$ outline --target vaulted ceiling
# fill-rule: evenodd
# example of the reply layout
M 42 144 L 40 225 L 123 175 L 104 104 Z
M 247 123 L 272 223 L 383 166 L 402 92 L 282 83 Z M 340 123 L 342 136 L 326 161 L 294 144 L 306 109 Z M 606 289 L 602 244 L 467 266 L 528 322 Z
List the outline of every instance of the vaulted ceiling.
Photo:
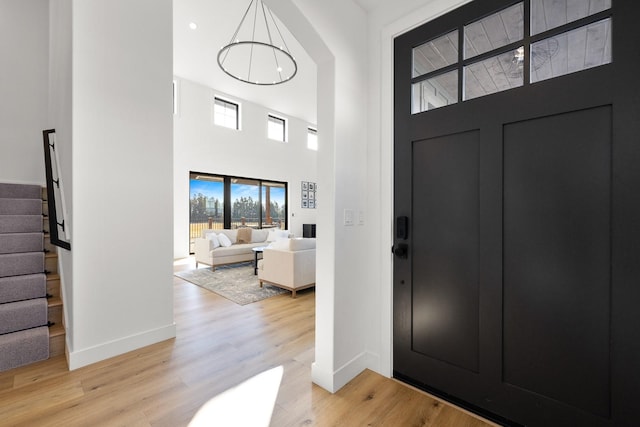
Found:
M 283 24 L 280 28 L 290 50 L 295 57 L 298 65 L 297 75 L 289 82 L 273 86 L 257 86 L 237 81 L 223 72 L 217 64 L 217 54 L 221 47 L 229 43 L 251 0 L 175 0 L 174 5 L 174 75 L 211 87 L 220 92 L 262 105 L 275 112 L 299 118 L 313 124 L 317 123 L 316 114 L 317 100 L 316 65 Z M 190 28 L 191 23 L 196 24 L 197 28 Z M 254 68 L 261 65 L 254 63 Z

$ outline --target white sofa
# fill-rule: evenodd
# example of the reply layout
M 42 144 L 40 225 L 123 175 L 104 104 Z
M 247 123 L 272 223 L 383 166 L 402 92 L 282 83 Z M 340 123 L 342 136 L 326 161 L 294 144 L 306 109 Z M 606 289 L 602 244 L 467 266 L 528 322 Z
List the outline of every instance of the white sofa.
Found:
M 269 242 L 290 237 L 288 230 L 266 229 L 250 229 L 251 236 L 249 242 L 238 242 L 238 235 L 239 229 L 235 229 L 213 230 L 207 229 L 202 232 L 202 237 L 195 239 L 195 252 L 196 268 L 201 264 L 210 265 L 214 271 L 216 266 L 241 262 L 252 261 L 256 258 L 252 248 L 267 246 Z M 226 247 L 219 244 L 220 234 L 226 235 L 232 245 Z
M 316 255 L 316 238 L 293 238 L 274 242 L 264 249 L 263 259 L 258 262 L 258 276 L 261 288 L 265 282 L 291 291 L 294 299 L 298 290 L 304 289 L 315 286 L 316 269 L 315 265 Z

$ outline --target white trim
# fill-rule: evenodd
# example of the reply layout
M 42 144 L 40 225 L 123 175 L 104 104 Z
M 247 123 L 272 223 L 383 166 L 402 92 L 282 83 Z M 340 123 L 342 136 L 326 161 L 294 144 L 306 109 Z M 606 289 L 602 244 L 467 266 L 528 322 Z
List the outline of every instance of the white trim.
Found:
M 379 364 L 379 358 L 375 355 L 367 351 L 361 353 L 346 363 L 334 372 L 322 372 L 314 361 L 312 365 L 312 376 L 313 382 L 332 393 L 335 393 L 366 369 Z
M 176 323 L 162 327 L 108 342 L 92 347 L 77 351 L 72 351 L 68 353 L 69 370 L 74 370 L 113 357 L 144 347 L 176 337 Z

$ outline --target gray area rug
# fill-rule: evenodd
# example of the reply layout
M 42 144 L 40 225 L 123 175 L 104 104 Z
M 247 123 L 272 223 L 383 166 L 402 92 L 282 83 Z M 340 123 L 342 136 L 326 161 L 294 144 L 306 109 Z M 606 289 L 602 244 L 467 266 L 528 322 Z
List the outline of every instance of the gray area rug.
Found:
M 209 267 L 204 267 L 199 269 L 176 272 L 175 276 L 179 277 L 196 285 L 218 294 L 240 305 L 244 305 L 258 301 L 287 292 L 288 291 L 265 283 L 263 288 L 260 288 L 258 276 L 254 274 L 254 269 L 252 263 L 243 263 L 217 267 L 213 273 Z

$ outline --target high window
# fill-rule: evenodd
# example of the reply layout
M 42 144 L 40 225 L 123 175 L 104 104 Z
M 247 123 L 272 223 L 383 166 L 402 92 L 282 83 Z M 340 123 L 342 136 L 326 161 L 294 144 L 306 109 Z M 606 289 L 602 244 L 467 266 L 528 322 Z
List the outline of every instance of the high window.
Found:
M 307 139 L 307 148 L 313 150 L 318 150 L 317 130 L 312 128 L 308 128 Z
M 529 0 L 514 4 L 495 13 L 454 29 L 413 48 L 412 87 L 412 114 L 418 113 L 484 96 L 607 64 L 612 63 L 612 23 L 611 0 L 586 1 L 562 0 Z
M 172 84 L 173 92 L 173 113 L 174 115 L 178 115 L 178 85 L 176 80 L 173 80 L 173 86 Z
M 282 118 L 269 114 L 268 117 L 268 138 L 279 141 L 286 142 L 286 119 Z
M 217 125 L 233 129 L 240 129 L 239 110 L 239 104 L 217 97 L 214 97 L 214 123 Z

